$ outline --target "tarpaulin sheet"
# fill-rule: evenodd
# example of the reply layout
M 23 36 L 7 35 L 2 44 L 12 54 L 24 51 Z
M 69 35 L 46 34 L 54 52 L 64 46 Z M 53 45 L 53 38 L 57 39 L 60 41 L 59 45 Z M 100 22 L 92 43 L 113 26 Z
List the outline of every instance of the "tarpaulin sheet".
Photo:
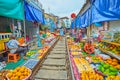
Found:
M 108 21 L 115 20 L 120 20 L 120 0 L 91 0 L 92 2 L 91 1 L 92 6 L 85 11 L 81 16 L 81 19 L 78 20 L 81 20 L 77 22 L 80 22 L 80 27 L 86 27 L 93 23 L 100 22 Z
M 24 4 L 25 8 L 25 16 L 26 20 L 30 21 L 34 21 L 39 22 L 43 24 L 45 23 L 44 19 L 44 15 L 43 15 L 42 11 L 34 7 L 25 1 L 25 6 Z
M 24 20 L 24 13 L 23 0 L 0 0 L 0 16 L 3 16 L 17 19 L 22 20 Z
M 105 21 L 116 20 L 120 20 L 120 0 L 95 0 L 94 2 L 93 0 L 92 9 L 92 23 Z
M 81 16 L 80 28 L 82 28 L 87 27 L 90 23 L 91 25 L 91 21 L 90 17 L 91 13 L 90 12 L 90 8 L 82 15 Z
M 80 28 L 80 16 L 78 16 L 75 20 L 75 22 L 76 28 Z
M 74 29 L 75 27 L 75 21 L 74 19 L 71 23 L 71 29 Z

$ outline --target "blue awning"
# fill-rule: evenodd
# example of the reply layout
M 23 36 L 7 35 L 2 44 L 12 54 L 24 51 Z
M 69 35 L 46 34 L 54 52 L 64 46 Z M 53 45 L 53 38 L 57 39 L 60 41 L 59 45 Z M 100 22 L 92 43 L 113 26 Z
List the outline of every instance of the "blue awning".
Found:
M 75 27 L 75 20 L 72 20 L 71 25 L 71 29 L 74 29 Z
M 80 16 L 78 16 L 77 18 L 76 16 L 75 22 L 76 28 L 80 28 Z
M 76 21 L 75 19 L 77 26 L 79 21 L 79 27 L 81 28 L 89 26 L 89 25 L 97 22 L 101 22 L 115 20 L 120 20 L 120 0 L 91 0 L 91 2 L 92 6 L 85 11 L 81 16 L 80 14 L 80 18 L 75 18 L 77 19 Z
M 90 17 L 91 13 L 90 12 L 90 7 L 85 13 L 81 15 L 81 17 L 80 28 L 82 28 L 86 27 L 91 24 L 91 20 Z
M 44 16 L 42 10 L 40 10 L 31 5 L 27 2 L 25 0 L 25 6 L 24 4 L 25 8 L 25 19 L 29 21 L 33 21 L 34 23 L 34 21 L 39 22 L 43 24 L 45 23 L 44 18 Z

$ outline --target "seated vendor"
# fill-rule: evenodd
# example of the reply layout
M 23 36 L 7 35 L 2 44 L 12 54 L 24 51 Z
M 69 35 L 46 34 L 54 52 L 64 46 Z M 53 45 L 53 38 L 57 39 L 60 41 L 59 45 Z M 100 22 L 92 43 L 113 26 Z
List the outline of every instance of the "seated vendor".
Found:
M 15 38 L 15 35 L 11 35 L 10 40 L 7 44 L 8 48 L 10 49 L 10 53 L 14 53 L 12 54 L 16 53 L 20 53 L 21 57 L 22 55 L 24 59 L 27 59 L 26 55 L 27 51 L 27 48 L 25 44 L 21 45 Z
M 89 41 L 85 44 L 84 49 L 84 51 L 89 54 L 95 53 L 94 52 L 94 46 L 93 46 L 91 41 Z

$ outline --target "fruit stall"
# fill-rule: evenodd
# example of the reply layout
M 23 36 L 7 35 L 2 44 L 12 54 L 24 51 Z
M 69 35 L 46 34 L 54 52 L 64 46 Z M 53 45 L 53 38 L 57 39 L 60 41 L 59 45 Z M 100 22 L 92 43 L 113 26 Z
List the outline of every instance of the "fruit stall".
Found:
M 100 43 L 96 43 L 94 44 L 98 46 L 96 46 L 94 54 L 88 54 L 84 52 L 83 48 L 84 44 L 83 42 L 77 43 L 71 38 L 73 37 L 67 37 L 66 39 L 67 47 L 67 51 L 69 55 L 70 64 L 72 73 L 72 78 L 73 76 L 72 80 L 120 80 L 120 64 L 119 60 L 120 60 L 119 52 L 120 52 L 119 50 L 120 46 L 119 48 L 119 43 L 108 41 L 103 39 Z
M 52 35 L 52 33 L 49 33 L 45 39 L 45 41 L 42 47 L 38 48 L 32 46 L 32 47 L 26 54 L 28 58 L 29 59 L 25 60 L 22 58 L 15 63 L 14 62 L 10 62 L 5 65 L 0 65 L 1 66 L 2 66 L 1 70 L 0 71 L 0 80 L 6 80 L 6 78 L 9 80 L 21 80 L 25 79 L 23 80 L 33 79 L 31 78 L 35 75 L 36 71 L 40 68 L 39 67 L 44 60 L 46 56 L 47 56 L 58 40 L 59 39 L 55 37 L 57 36 Z M 23 40 L 23 39 L 19 39 L 19 40 L 22 44 Z

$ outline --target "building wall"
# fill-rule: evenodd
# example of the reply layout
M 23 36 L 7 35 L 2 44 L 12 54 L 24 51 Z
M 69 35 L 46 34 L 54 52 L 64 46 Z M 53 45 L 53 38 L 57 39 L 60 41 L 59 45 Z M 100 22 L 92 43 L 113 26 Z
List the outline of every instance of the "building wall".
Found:
M 120 31 L 120 20 L 116 21 L 110 21 L 109 24 L 110 27 L 109 28 L 110 30 L 119 31 Z
M 47 14 L 46 13 L 44 14 L 45 18 L 49 18 L 56 22 L 57 22 L 57 17 L 51 16 L 53 15 Z

